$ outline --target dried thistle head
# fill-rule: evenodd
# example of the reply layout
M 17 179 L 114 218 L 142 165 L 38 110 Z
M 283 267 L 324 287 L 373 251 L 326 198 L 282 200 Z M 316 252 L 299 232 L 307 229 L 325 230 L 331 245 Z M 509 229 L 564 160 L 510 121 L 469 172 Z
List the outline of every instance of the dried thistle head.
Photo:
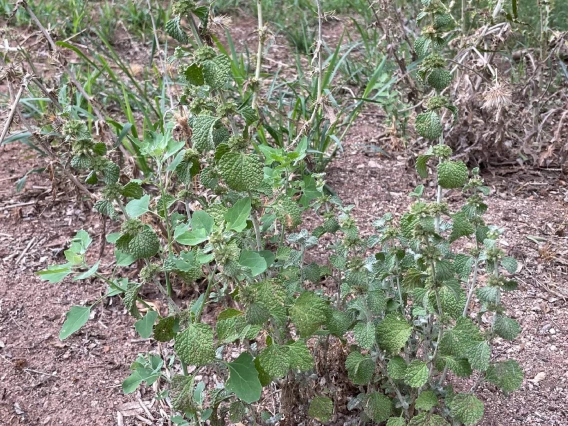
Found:
M 174 129 L 174 138 L 177 140 L 189 140 L 193 134 L 192 130 L 189 125 L 188 121 L 188 117 L 182 112 L 174 112 L 174 118 L 176 122 L 176 125 Z
M 217 28 L 223 30 L 228 29 L 232 22 L 232 18 L 226 15 L 220 15 L 218 16 L 210 17 L 209 22 L 209 27 L 213 28 Z
M 505 109 L 512 104 L 512 93 L 510 88 L 506 85 L 497 81 L 493 86 L 488 89 L 483 95 L 484 101 L 482 108 L 487 110 L 496 112 L 496 121 L 498 121 L 500 117 L 502 110 Z

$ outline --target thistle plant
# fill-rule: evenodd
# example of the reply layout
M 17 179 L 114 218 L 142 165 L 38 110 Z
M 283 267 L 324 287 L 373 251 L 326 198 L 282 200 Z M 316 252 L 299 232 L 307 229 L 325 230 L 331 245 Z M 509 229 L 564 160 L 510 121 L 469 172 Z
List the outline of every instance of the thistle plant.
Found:
M 164 132 L 148 131 L 142 140 L 133 139 L 137 151 L 154 170 L 140 179 L 127 178 L 107 145 L 96 142 L 82 121 L 67 119 L 62 132 L 71 147 L 70 165 L 85 182 L 101 190 L 93 208 L 116 223 L 117 232 L 107 235 L 106 241 L 115 247 L 112 268 L 89 262 L 88 250 L 93 239 L 80 230 L 65 254 L 67 262 L 37 273 L 44 279 L 57 283 L 70 275 L 74 280 L 97 279 L 108 287 L 105 295 L 92 306 L 75 306 L 69 310 L 59 338 L 66 339 L 86 324 L 95 305 L 107 297 L 121 297 L 125 307 L 136 319 L 135 328 L 141 337 L 163 342 L 173 355 L 167 362 L 155 353 L 139 354 L 122 386 L 125 393 L 156 384 L 173 409 L 172 420 L 178 424 L 297 423 L 284 396 L 275 413 L 259 412 L 271 385 L 287 395 L 299 385 L 311 390 L 310 402 L 297 401 L 299 415 L 330 423 L 337 408 L 334 400 L 320 385 L 314 358 L 320 349 L 340 344 L 347 352 L 345 386 L 357 390 L 347 406 L 363 422 L 387 422 L 388 426 L 474 424 L 483 417 L 483 405 L 473 393 L 484 380 L 510 393 L 522 383 L 523 372 L 515 361 L 493 359 L 492 346 L 499 338 L 513 340 L 521 330 L 501 302 L 502 293 L 516 289 L 511 277 L 518 265 L 497 246 L 502 230 L 485 224 L 483 196 L 489 193 L 476 169 L 470 173 L 464 163 L 451 160 L 451 149 L 443 143 L 444 123 L 449 125 L 458 112 L 442 94 L 451 78 L 442 55 L 444 42 L 441 32 L 452 22 L 441 3 L 427 2 L 421 18 L 433 21 L 416 44 L 422 63 L 419 73 L 422 84 L 434 91 L 416 122 L 418 134 L 437 143 L 417 159 L 417 172 L 428 179 L 429 164 L 436 161 L 436 194 L 432 194 L 421 184 L 411 195 L 417 199 L 397 224 L 390 213 L 375 222 L 375 235 L 363 239 L 348 206 L 324 191 L 324 174 L 307 174 L 304 165 L 309 142 L 300 128 L 289 147 L 259 143 L 268 130 L 259 113 L 259 58 L 255 75 L 248 84 L 236 85 L 231 60 L 212 46 L 215 36 L 209 31 L 209 8 L 187 0 L 180 0 L 174 5 L 174 17 L 165 25 L 169 34 L 181 43 L 173 58 L 185 80 L 179 110 L 163 127 Z M 444 191 L 461 189 L 466 200 L 458 210 L 444 202 Z M 148 288 L 157 288 L 167 307 L 160 311 L 144 299 Z M 322 220 L 311 232 L 301 227 L 303 212 L 311 210 Z M 306 259 L 328 240 L 330 256 L 310 264 Z M 453 391 L 469 384 L 455 380 L 472 376 L 476 379 L 470 391 Z M 259 0 L 259 57 L 263 42 L 262 5 Z M 197 290 L 189 299 L 176 296 L 190 285 Z M 132 266 L 139 273 L 128 280 L 122 271 Z M 214 374 L 216 379 L 205 383 L 200 377 Z M 317 361 L 324 367 L 331 361 L 325 356 Z M 322 280 L 336 284 L 333 288 L 321 286 Z

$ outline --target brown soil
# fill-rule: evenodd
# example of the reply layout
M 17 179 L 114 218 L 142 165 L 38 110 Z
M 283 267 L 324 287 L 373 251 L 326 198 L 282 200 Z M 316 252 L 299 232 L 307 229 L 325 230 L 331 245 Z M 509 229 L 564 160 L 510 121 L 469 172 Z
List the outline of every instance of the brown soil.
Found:
M 98 246 L 102 228 L 99 218 L 86 206 L 77 206 L 72 188 L 58 188 L 54 194 L 47 174 L 31 176 L 23 192 L 15 193 L 14 182 L 28 170 L 45 165 L 43 160 L 19 144 L 0 148 L 0 259 L 0 425 L 161 425 L 160 405 L 152 399 L 152 392 L 123 396 L 121 382 L 129 374 L 128 367 L 138 353 L 158 348 L 149 341 L 139 340 L 132 326 L 134 321 L 117 301 L 94 308 L 94 318 L 81 331 L 64 342 L 59 342 L 58 333 L 69 306 L 92 303 L 105 292 L 105 285 L 97 281 L 50 284 L 39 280 L 33 272 L 63 260 L 62 253 L 71 238 L 78 229 L 87 229 Z M 498 169 L 485 176 L 494 191 L 489 198 L 488 221 L 507 229 L 504 240 L 511 254 L 519 259 L 522 267 L 519 273 L 520 291 L 506 297 L 509 314 L 520 322 L 523 332 L 517 339 L 497 346 L 496 358 L 514 357 L 525 369 L 526 379 L 521 389 L 507 398 L 490 385 L 481 388 L 479 394 L 486 404 L 486 415 L 481 425 L 568 425 L 568 270 L 567 218 L 568 186 L 554 171 Z M 408 156 L 392 150 L 390 158 L 376 156 L 372 147 L 378 143 L 382 123 L 374 110 L 361 117 L 344 145 L 345 150 L 328 169 L 328 181 L 347 204 L 356 204 L 355 215 L 363 232 L 368 232 L 374 219 L 389 211 L 400 217 L 411 201 L 406 195 L 417 183 L 416 174 L 409 165 Z M 241 30 L 241 36 L 249 41 L 255 37 L 251 30 Z M 274 64 L 288 60 L 284 54 L 274 55 Z M 459 200 L 458 194 L 450 194 L 452 200 Z

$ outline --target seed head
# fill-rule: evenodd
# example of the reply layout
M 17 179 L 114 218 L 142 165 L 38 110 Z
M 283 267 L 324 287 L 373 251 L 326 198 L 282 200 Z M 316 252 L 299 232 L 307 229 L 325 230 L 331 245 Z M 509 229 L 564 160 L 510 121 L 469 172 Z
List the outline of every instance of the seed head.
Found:
M 512 94 L 510 88 L 505 85 L 498 82 L 483 94 L 484 102 L 481 108 L 491 111 L 496 111 L 496 121 L 498 121 L 500 117 L 502 110 L 507 107 L 511 105 L 512 101 Z

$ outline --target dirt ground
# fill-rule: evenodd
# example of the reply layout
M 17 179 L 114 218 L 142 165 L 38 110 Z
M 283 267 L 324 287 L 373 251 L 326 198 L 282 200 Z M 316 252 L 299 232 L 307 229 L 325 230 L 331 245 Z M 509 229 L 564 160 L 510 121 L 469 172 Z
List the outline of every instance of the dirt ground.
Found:
M 33 272 L 57 262 L 63 262 L 63 249 L 78 229 L 86 229 L 93 237 L 95 245 L 99 245 L 102 228 L 99 218 L 87 208 L 71 201 L 76 197 L 71 188 L 61 187 L 53 195 L 48 174 L 32 175 L 22 193 L 15 192 L 15 181 L 28 170 L 46 165 L 33 152 L 15 144 L 0 148 L 0 425 L 161 425 L 160 405 L 152 400 L 152 392 L 123 395 L 121 385 L 138 353 L 157 349 L 150 341 L 139 339 L 132 326 L 133 320 L 119 303 L 98 305 L 86 327 L 63 343 L 57 336 L 69 306 L 91 303 L 107 290 L 101 282 L 70 282 L 51 284 L 39 280 Z M 568 185 L 556 170 L 502 168 L 490 170 L 485 176 L 493 190 L 489 200 L 488 221 L 506 229 L 504 243 L 520 262 L 519 291 L 505 297 L 509 315 L 518 320 L 523 331 L 516 341 L 499 344 L 494 358 L 514 357 L 524 367 L 526 379 L 521 389 L 505 398 L 491 384 L 481 388 L 479 394 L 486 404 L 483 426 L 535 425 L 568 426 Z M 387 149 L 391 157 L 377 156 L 373 147 L 382 144 L 380 118 L 375 111 L 367 111 L 360 119 L 344 145 L 344 150 L 328 170 L 328 181 L 345 203 L 356 204 L 355 214 L 360 228 L 369 230 L 374 219 L 389 211 L 400 217 L 411 201 L 407 194 L 417 183 L 417 177 L 405 152 Z M 235 33 L 243 40 L 256 38 L 253 32 L 237 28 Z M 285 58 L 275 55 L 266 67 L 275 67 Z M 450 199 L 459 200 L 458 194 L 450 194 Z

